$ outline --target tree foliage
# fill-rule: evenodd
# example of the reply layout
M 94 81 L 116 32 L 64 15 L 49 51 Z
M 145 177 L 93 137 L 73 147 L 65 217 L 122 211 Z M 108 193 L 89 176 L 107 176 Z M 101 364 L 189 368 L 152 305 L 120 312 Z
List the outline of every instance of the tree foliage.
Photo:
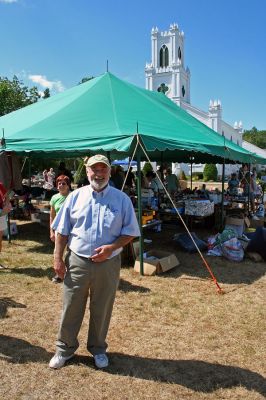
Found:
M 187 180 L 187 178 L 184 171 L 182 170 L 180 170 L 179 177 L 180 180 Z
M 15 75 L 11 81 L 6 77 L 0 77 L 0 116 L 1 116 L 31 104 L 37 102 L 40 97 L 38 90 L 36 86 L 30 88 L 24 85 L 22 81 L 20 81 Z
M 45 99 L 50 97 L 51 96 L 49 88 L 46 88 L 43 93 L 43 94 L 42 98 Z
M 93 76 L 86 76 L 88 77 L 83 77 L 79 83 L 80 84 L 82 84 L 94 78 Z
M 217 168 L 215 164 L 205 164 L 205 166 L 203 172 L 203 177 L 204 181 L 215 181 L 217 180 L 218 172 Z
M 142 171 L 144 175 L 145 177 L 148 171 L 153 171 L 153 167 L 152 166 L 149 162 L 145 162 L 144 166 L 142 170 Z
M 263 149 L 266 149 L 266 130 L 262 130 L 260 131 L 255 127 L 254 127 L 250 130 L 245 130 L 244 134 L 243 135 L 243 139 L 250 143 L 251 143 Z

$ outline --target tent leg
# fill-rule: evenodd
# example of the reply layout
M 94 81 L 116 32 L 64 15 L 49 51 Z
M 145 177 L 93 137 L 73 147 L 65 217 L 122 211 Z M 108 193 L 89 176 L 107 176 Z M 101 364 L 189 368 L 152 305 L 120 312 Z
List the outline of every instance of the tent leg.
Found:
M 29 156 L 28 161 L 28 175 L 29 187 L 31 187 L 31 160 Z
M 250 217 L 250 193 L 251 177 L 251 165 L 249 162 L 248 167 L 249 178 L 248 183 L 248 214 Z
M 7 219 L 7 223 L 8 231 L 7 235 L 8 243 L 11 243 L 11 228 L 10 219 L 10 215 L 8 212 Z
M 137 155 L 137 194 L 138 214 L 138 219 L 140 231 L 139 245 L 139 249 L 140 269 L 140 275 L 144 275 L 143 264 L 143 246 L 142 217 L 142 213 L 141 192 L 141 150 L 139 145 L 138 144 Z
M 225 163 L 223 160 L 222 171 L 222 192 L 221 209 L 221 219 L 220 223 L 221 227 L 221 231 L 223 230 L 224 226 L 224 191 L 225 175 Z
M 191 165 L 190 172 L 191 173 L 190 180 L 190 188 L 192 192 L 192 162 L 191 160 L 191 164 L 190 167 Z

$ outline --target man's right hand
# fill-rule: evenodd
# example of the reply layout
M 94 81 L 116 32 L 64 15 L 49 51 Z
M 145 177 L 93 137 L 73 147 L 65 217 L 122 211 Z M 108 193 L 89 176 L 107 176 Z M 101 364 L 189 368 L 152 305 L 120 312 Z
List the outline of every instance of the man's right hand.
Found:
M 54 268 L 56 275 L 62 279 L 64 279 L 65 274 L 66 270 L 65 262 L 61 259 L 54 258 Z

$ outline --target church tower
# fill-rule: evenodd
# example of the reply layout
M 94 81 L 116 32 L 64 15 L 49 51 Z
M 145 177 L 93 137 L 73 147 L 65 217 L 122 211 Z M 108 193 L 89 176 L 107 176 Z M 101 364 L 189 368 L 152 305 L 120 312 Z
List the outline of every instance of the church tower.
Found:
M 146 82 L 146 89 L 156 91 L 162 91 L 172 100 L 179 105 L 183 103 L 190 104 L 190 72 L 188 68 L 185 69 L 184 58 L 184 31 L 180 32 L 178 25 L 175 23 L 170 25 L 169 31 L 161 32 L 157 28 L 152 28 L 151 35 L 151 42 L 152 60 L 150 64 L 147 63 L 145 68 Z

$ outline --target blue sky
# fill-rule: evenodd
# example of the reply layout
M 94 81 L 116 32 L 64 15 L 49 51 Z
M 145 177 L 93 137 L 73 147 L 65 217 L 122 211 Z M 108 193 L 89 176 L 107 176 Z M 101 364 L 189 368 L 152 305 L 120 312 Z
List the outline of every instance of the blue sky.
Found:
M 266 129 L 266 33 L 265 26 L 266 0 L 225 0 L 221 1 L 207 0 L 169 0 L 165 1 L 117 0 L 93 0 L 0 0 L 0 76 L 6 76 L 11 79 L 15 73 L 28 86 L 36 85 L 42 90 L 49 85 L 53 93 L 75 86 L 85 76 L 98 76 L 106 71 L 106 60 L 109 59 L 109 70 L 120 78 L 145 88 L 144 64 L 151 61 L 150 46 L 150 34 L 152 26 L 157 26 L 161 30 L 168 30 L 170 24 L 176 22 L 185 34 L 185 63 L 191 70 L 191 104 L 207 112 L 210 99 L 220 99 L 223 107 L 223 119 L 230 124 L 241 120 L 245 130 L 255 126 L 259 129 Z

